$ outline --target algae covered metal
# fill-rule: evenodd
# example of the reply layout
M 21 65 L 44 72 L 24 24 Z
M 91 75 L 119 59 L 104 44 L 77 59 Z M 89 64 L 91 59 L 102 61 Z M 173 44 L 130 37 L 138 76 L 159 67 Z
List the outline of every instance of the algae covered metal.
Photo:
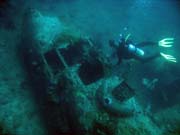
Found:
M 36 92 L 40 91 L 44 93 L 43 95 L 45 101 L 51 102 L 51 108 L 54 112 L 49 111 L 48 115 L 55 118 L 54 120 L 50 119 L 53 126 L 55 126 L 59 132 L 66 133 L 72 132 L 76 134 L 87 134 L 85 133 L 98 134 L 100 130 L 106 134 L 113 133 L 114 131 L 103 129 L 109 124 L 104 124 L 111 119 L 111 123 L 113 124 L 112 129 L 117 123 L 114 117 L 131 117 L 140 111 L 140 109 L 134 97 L 134 91 L 125 81 L 122 77 L 110 74 L 111 72 L 111 66 L 106 56 L 100 51 L 96 47 L 91 40 L 91 39 L 74 32 L 66 29 L 63 23 L 55 17 L 51 16 L 43 16 L 38 10 L 28 10 L 24 17 L 24 23 L 23 32 L 26 32 L 26 35 L 22 35 L 22 40 L 20 46 L 23 58 L 30 77 L 34 85 L 34 89 L 38 89 Z

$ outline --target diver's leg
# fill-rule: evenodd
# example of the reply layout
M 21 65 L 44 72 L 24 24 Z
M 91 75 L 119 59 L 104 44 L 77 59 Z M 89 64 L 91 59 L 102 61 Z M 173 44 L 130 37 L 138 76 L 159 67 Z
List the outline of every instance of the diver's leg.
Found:
M 151 46 L 158 45 L 158 43 L 157 42 L 145 41 L 147 42 L 142 42 L 136 45 L 138 47 Z
M 160 56 L 161 56 L 159 52 L 158 52 L 153 55 L 146 57 L 138 57 L 137 59 L 143 63 L 149 62 L 150 61 Z

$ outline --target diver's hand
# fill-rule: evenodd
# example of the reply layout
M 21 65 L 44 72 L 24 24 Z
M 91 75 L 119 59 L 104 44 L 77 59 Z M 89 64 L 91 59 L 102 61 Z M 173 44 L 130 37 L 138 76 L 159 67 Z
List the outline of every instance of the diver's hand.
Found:
M 161 40 L 158 42 L 158 44 L 159 46 L 164 47 L 172 47 L 174 42 L 174 38 L 165 38 Z
M 177 61 L 175 57 L 171 55 L 165 54 L 161 52 L 160 51 L 160 55 L 168 61 L 176 63 Z

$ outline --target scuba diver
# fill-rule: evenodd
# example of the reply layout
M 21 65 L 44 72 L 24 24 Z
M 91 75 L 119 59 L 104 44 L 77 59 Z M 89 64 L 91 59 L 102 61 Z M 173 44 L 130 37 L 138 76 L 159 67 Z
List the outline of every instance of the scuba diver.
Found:
M 121 63 L 123 59 L 131 59 L 133 58 L 140 61 L 144 63 L 156 58 L 160 56 L 164 57 L 167 60 L 171 62 L 177 62 L 175 57 L 171 55 L 166 54 L 162 52 L 160 52 L 160 47 L 167 48 L 172 47 L 173 45 L 174 38 L 167 38 L 163 39 L 158 42 L 153 42 L 149 41 L 145 42 L 142 42 L 138 44 L 134 44 L 130 39 L 129 41 L 130 34 L 129 34 L 124 38 L 122 34 L 120 34 L 120 36 L 118 40 L 117 41 L 113 40 L 111 40 L 109 41 L 109 45 L 116 50 L 116 54 L 118 58 L 118 64 L 120 64 Z

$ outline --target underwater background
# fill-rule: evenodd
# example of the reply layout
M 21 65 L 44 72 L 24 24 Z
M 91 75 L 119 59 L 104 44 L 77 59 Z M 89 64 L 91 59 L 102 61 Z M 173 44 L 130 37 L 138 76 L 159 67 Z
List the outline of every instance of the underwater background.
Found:
M 180 32 L 179 28 L 180 24 L 180 0 L 31 0 L 27 1 L 23 0 L 0 0 L 0 135 L 109 135 L 180 135 L 180 56 L 179 52 L 180 48 Z M 114 50 L 109 45 L 109 40 L 117 40 L 120 34 L 126 35 L 130 34 L 130 39 L 135 43 L 139 43 L 145 41 L 157 42 L 165 38 L 174 38 L 174 42 L 172 48 L 163 48 L 161 51 L 176 58 L 176 62 L 167 61 L 163 57 L 159 57 L 143 64 L 135 59 L 125 60 L 117 66 L 117 57 L 114 56 Z

